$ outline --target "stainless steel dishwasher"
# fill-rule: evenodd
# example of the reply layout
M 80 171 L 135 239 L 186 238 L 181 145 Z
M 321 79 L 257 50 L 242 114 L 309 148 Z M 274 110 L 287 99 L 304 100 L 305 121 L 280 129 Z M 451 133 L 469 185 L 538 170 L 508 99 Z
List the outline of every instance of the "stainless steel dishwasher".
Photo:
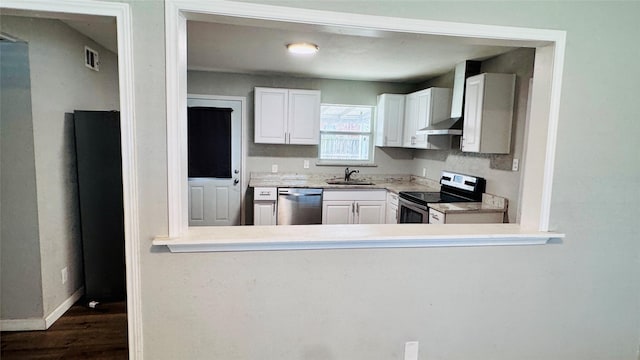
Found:
M 323 190 L 320 188 L 278 188 L 277 215 L 277 225 L 295 225 L 318 224 L 322 224 L 322 196 Z

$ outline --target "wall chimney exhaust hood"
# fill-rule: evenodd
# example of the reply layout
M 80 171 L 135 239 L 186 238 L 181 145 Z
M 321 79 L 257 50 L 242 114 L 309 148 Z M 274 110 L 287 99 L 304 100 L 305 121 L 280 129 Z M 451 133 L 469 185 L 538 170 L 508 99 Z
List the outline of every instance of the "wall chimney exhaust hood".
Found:
M 451 118 L 439 122 L 430 124 L 430 126 L 418 130 L 416 133 L 430 135 L 462 135 L 463 123 L 463 114 L 465 94 L 465 82 L 466 78 L 479 74 L 481 61 L 466 61 L 456 65 L 455 69 L 452 95 Z

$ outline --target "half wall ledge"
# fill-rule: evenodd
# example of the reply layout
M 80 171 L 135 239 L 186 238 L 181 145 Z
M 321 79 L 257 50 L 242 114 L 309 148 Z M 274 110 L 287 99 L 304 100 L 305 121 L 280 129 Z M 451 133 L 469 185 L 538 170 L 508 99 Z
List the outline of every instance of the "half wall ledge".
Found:
M 559 240 L 566 236 L 561 233 L 524 230 L 517 224 L 474 224 L 452 225 L 408 224 L 394 225 L 380 224 L 378 225 L 314 225 L 191 227 L 183 237 L 171 238 L 160 236 L 153 239 L 152 246 L 167 246 L 171 252 L 178 253 L 248 251 L 314 250 L 321 249 L 354 249 L 399 248 L 452 247 L 536 245 L 547 245 L 552 239 Z

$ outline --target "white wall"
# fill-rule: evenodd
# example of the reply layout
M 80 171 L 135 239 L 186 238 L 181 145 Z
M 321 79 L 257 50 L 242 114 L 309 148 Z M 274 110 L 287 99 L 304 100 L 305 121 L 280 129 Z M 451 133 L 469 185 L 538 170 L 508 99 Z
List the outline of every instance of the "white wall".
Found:
M 64 114 L 79 110 L 119 110 L 117 55 L 103 48 L 60 21 L 44 19 L 2 16 L 2 31 L 29 42 L 34 150 L 36 175 L 38 219 L 31 219 L 39 224 L 42 289 L 42 304 L 45 317 L 82 286 L 82 261 L 73 128 L 73 122 Z M 101 64 L 99 73 L 84 67 L 84 45 L 99 51 Z M 64 286 L 61 281 L 61 270 L 68 266 L 69 280 Z
M 441 248 L 390 250 L 342 250 L 183 254 L 171 254 L 166 249 L 151 247 L 148 238 L 167 233 L 164 62 L 164 7 L 161 2 L 130 1 L 133 13 L 136 96 L 137 150 L 139 161 L 141 259 L 145 358 L 150 359 L 402 359 L 404 341 L 419 340 L 421 359 L 620 359 L 637 360 L 640 335 L 640 245 L 636 229 L 640 211 L 640 171 L 637 159 L 640 130 L 637 80 L 640 76 L 637 19 L 640 3 L 582 2 L 394 2 L 280 2 L 295 6 L 403 17 L 567 30 L 567 46 L 551 214 L 551 227 L 568 235 L 560 244 L 526 247 Z

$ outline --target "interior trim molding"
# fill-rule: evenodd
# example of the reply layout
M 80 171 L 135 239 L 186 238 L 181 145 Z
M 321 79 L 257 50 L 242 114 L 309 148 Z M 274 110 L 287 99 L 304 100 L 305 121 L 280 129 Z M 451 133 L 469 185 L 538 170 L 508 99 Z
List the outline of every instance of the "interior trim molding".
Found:
M 81 287 L 72 294 L 47 316 L 43 318 L 14 319 L 0 320 L 0 331 L 27 331 L 46 330 L 58 320 L 65 312 L 71 308 L 71 306 L 81 298 L 84 293 L 84 287 Z
M 328 225 L 324 227 L 299 225 L 281 226 L 236 227 L 232 230 L 228 227 L 202 227 L 190 230 L 187 236 L 175 239 L 158 237 L 153 240 L 153 244 L 167 246 L 171 252 L 206 252 L 251 251 L 351 249 L 412 248 L 535 245 L 544 245 L 550 243 L 560 243 L 566 235 L 558 233 L 530 231 L 522 231 L 517 224 L 463 224 L 443 225 L 415 224 L 392 225 L 379 224 L 375 225 Z M 340 232 L 344 238 L 336 240 L 335 232 Z
M 84 295 L 85 289 L 83 285 L 68 298 L 64 301 L 55 309 L 44 319 L 45 329 L 48 329 L 52 325 L 68 310 Z
M 0 6 L 4 8 L 39 12 L 37 16 L 59 19 L 65 19 L 71 16 L 93 15 L 115 17 L 117 29 L 119 88 L 121 124 L 122 159 L 125 234 L 125 252 L 127 297 L 128 340 L 129 358 L 134 360 L 143 358 L 143 336 L 141 302 L 139 221 L 138 194 L 138 184 L 135 124 L 135 113 L 133 39 L 131 10 L 129 4 L 118 2 L 78 0 L 59 0 L 55 1 L 35 0 L 3 0 Z
M 31 331 L 46 330 L 45 319 L 39 318 L 29 318 L 27 319 L 6 319 L 0 320 L 0 331 Z
M 187 222 L 188 189 L 181 187 L 181 178 L 186 176 L 186 151 L 181 140 L 186 135 L 187 60 L 187 20 L 215 21 L 217 16 L 228 16 L 247 19 L 313 24 L 322 26 L 381 31 L 399 32 L 471 38 L 493 44 L 507 44 L 511 46 L 536 47 L 535 76 L 533 80 L 531 120 L 527 126 L 521 170 L 523 174 L 522 195 L 520 203 L 520 229 L 525 230 L 545 232 L 550 230 L 549 222 L 558 119 L 566 37 L 566 31 L 412 19 L 304 9 L 221 0 L 206 2 L 191 0 L 165 0 L 166 43 L 168 176 L 169 238 L 188 237 L 191 230 Z

